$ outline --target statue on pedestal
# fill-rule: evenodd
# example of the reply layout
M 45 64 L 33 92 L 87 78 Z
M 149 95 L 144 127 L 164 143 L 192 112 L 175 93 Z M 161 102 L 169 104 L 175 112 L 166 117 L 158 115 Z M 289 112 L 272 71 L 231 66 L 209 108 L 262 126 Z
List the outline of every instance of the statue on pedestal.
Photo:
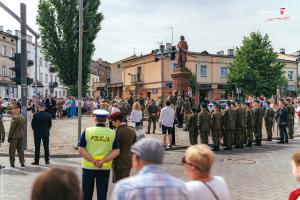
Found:
M 184 36 L 182 36 L 184 35 L 180 36 L 180 40 L 178 44 L 177 43 L 178 53 L 179 51 L 178 56 L 178 68 L 180 68 L 180 69 L 185 67 L 187 61 L 188 45 L 186 41 L 185 40 Z

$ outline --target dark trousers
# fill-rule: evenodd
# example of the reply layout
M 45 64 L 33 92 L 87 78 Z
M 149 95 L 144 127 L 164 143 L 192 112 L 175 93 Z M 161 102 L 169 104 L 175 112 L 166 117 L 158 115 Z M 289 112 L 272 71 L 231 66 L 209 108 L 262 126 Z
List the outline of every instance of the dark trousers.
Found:
M 96 180 L 97 195 L 97 199 L 100 200 L 106 200 L 108 187 L 110 174 L 110 170 L 95 170 L 83 169 L 82 174 L 82 185 L 84 196 L 84 200 L 91 200 L 93 199 L 93 195 L 95 180 Z
M 172 145 L 176 145 L 175 131 L 175 124 L 173 124 L 172 134 L 171 132 L 172 136 L 171 146 Z
M 38 162 L 39 162 L 40 156 L 40 146 L 42 140 L 43 142 L 45 157 L 45 161 L 48 162 L 49 160 L 49 136 L 34 136 L 35 150 L 35 161 Z
M 176 112 L 177 117 L 178 121 L 178 125 L 181 126 L 183 125 L 183 115 L 180 110 L 181 109 L 177 109 Z
M 283 142 L 288 141 L 288 136 L 286 128 L 286 125 L 281 125 L 279 126 L 280 132 L 280 142 Z

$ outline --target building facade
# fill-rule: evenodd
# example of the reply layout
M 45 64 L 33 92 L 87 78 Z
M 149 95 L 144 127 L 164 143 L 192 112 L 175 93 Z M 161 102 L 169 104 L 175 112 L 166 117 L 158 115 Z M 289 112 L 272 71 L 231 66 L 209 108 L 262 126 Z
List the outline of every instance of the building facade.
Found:
M 166 98 L 172 90 L 169 83 L 172 82 L 171 74 L 175 72 L 177 64 L 177 59 L 171 60 L 169 56 L 165 56 L 163 59 L 159 59 L 156 63 L 154 54 L 148 54 L 146 55 L 132 58 L 122 62 L 124 67 L 122 76 L 123 88 L 123 97 L 129 99 L 130 95 L 137 96 L 145 96 L 156 99 L 160 97 Z M 234 52 L 232 49 L 228 49 L 226 56 L 223 51 L 219 52 L 216 54 L 209 54 L 208 52 L 204 51 L 200 53 L 196 52 L 189 52 L 186 65 L 195 76 L 196 74 L 197 80 L 196 97 L 196 102 L 203 101 L 204 99 L 211 100 L 218 98 L 232 98 L 231 95 L 225 96 L 225 87 L 229 70 L 229 64 L 234 60 Z M 285 62 L 285 75 L 288 81 L 288 85 L 286 88 L 282 88 L 282 94 L 296 95 L 297 88 L 298 68 L 298 63 L 295 56 L 283 54 L 278 54 L 278 62 Z
M 9 58 L 14 56 L 14 55 L 16 51 L 17 41 L 17 37 L 14 36 L 10 30 L 6 31 L 3 30 L 3 26 L 0 26 L 0 79 L 0 97 L 7 98 L 17 98 L 17 88 L 14 82 L 10 80 L 10 77 L 14 76 L 14 72 L 9 69 L 14 66 L 15 62 L 9 59 Z
M 54 69 L 51 63 L 45 59 L 42 49 L 39 44 L 37 47 L 37 73 L 35 69 L 35 63 L 27 68 L 28 76 L 34 79 L 34 84 L 28 86 L 28 97 L 36 96 L 42 97 L 46 97 L 50 95 L 58 97 L 67 97 L 67 91 L 60 81 L 57 73 L 55 73 Z M 26 39 L 27 41 L 27 55 L 29 60 L 35 61 L 35 46 L 32 36 L 28 35 Z M 18 38 L 17 48 L 17 52 L 21 52 L 21 35 L 20 31 L 16 30 L 14 35 Z M 35 86 L 35 73 L 37 74 L 37 92 Z M 21 97 L 20 89 L 19 88 L 18 96 Z
M 90 68 L 90 84 L 87 96 L 91 96 L 98 97 L 100 96 L 105 97 L 110 96 L 110 73 L 111 73 L 110 69 L 110 65 L 108 62 L 101 60 L 103 59 L 99 59 L 96 61 L 92 61 L 89 68 Z

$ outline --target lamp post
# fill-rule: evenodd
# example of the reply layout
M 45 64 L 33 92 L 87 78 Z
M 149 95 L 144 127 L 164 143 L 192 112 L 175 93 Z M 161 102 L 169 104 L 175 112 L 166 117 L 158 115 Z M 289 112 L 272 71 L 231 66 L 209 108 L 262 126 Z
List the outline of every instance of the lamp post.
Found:
M 80 140 L 81 132 L 81 106 L 82 88 L 82 56 L 83 30 L 83 0 L 80 0 L 79 3 L 79 46 L 78 65 L 78 141 Z

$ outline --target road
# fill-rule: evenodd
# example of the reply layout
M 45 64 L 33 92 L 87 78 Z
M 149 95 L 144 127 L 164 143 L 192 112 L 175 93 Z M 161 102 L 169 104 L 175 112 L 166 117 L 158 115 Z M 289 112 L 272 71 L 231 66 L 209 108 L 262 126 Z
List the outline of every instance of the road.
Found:
M 300 139 L 290 140 L 290 144 L 276 144 L 276 142 L 263 142 L 263 146 L 231 151 L 221 151 L 217 154 L 212 174 L 224 177 L 229 186 L 233 200 L 282 200 L 287 199 L 289 192 L 300 186 L 295 180 L 292 175 L 290 163 L 290 157 L 294 152 L 299 151 Z M 45 166 L 42 160 L 40 166 L 30 166 L 28 165 L 33 159 L 28 157 L 26 161 L 27 165 L 25 169 L 19 168 L 16 162 L 17 167 L 13 169 L 9 167 L 8 157 L 0 157 L 0 163 L 4 164 L 8 167 L 1 171 L 0 180 L 0 200 L 26 200 L 30 199 L 30 193 L 32 184 L 37 175 L 41 172 L 49 168 L 58 167 L 67 167 L 76 171 L 79 177 L 81 176 L 81 163 L 79 158 L 69 158 L 65 159 L 57 158 L 51 160 L 51 166 Z M 183 173 L 183 167 L 180 162 L 185 150 L 167 151 L 163 167 L 171 174 L 186 181 L 188 180 Z M 109 195 L 114 185 L 110 182 Z

